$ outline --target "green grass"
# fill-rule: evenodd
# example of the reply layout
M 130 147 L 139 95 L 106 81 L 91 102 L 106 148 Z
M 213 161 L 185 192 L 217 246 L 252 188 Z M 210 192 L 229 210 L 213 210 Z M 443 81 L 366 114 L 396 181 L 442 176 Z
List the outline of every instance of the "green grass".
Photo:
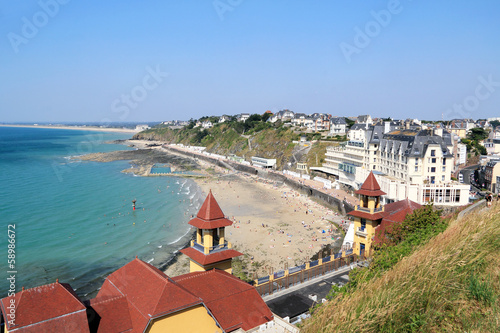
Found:
M 480 213 L 476 211 L 460 220 L 452 219 L 445 230 L 415 246 L 409 253 L 402 253 L 398 258 L 390 256 L 389 261 L 396 259 L 392 266 L 386 267 L 379 265 L 379 269 L 370 278 L 366 278 L 369 270 L 353 270 L 351 275 L 358 285 L 337 290 L 329 303 L 317 309 L 311 318 L 305 323 L 301 332 L 491 332 L 500 332 L 500 306 L 499 302 L 500 282 L 500 205 L 496 205 Z

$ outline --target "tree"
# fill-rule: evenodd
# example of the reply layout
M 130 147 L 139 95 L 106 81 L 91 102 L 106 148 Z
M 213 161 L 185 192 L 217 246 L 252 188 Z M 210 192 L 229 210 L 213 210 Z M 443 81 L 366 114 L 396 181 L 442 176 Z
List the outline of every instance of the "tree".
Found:
M 355 123 L 356 122 L 348 118 L 345 118 L 345 120 L 349 129 L 350 129 Z
M 265 113 L 262 115 L 262 119 L 260 119 L 264 122 L 268 122 L 266 121 L 273 115 L 270 113 Z

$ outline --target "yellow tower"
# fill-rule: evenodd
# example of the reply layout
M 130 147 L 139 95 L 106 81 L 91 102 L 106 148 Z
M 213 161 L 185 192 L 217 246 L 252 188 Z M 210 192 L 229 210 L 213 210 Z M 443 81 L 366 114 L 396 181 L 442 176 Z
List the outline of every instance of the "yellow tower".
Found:
M 380 197 L 386 193 L 382 191 L 372 171 L 369 175 L 359 190 L 354 193 L 361 195 L 360 196 L 360 204 L 354 208 L 356 209 L 347 214 L 354 217 L 354 251 L 357 255 L 368 256 L 371 254 L 371 247 L 373 239 L 375 235 L 375 228 L 380 224 L 382 219 L 384 216 L 384 208 L 381 204 Z
M 232 249 L 231 243 L 227 242 L 225 238 L 225 227 L 232 225 L 232 222 L 226 218 L 214 197 L 211 190 L 195 218 L 188 223 L 197 228 L 196 236 L 196 240 L 191 241 L 191 246 L 180 251 L 190 258 L 190 272 L 205 271 L 215 268 L 223 270 L 232 274 L 232 259 L 243 254 Z

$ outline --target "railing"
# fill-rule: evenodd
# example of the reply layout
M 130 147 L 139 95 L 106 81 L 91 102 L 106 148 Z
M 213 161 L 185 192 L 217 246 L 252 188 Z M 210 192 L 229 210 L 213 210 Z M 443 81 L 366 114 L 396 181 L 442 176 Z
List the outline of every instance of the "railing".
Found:
M 224 242 L 223 244 L 219 244 L 211 247 L 209 247 L 209 253 L 213 253 L 228 249 L 228 242 Z M 200 244 L 195 241 L 193 244 L 193 248 L 203 253 L 205 248 L 202 244 Z
M 289 287 L 303 282 L 350 265 L 358 260 L 358 256 L 352 253 L 352 249 L 345 252 L 346 256 L 341 258 L 342 253 L 335 254 L 335 259 L 331 260 L 331 256 L 318 260 L 305 264 L 291 268 L 287 270 L 282 270 L 265 277 L 260 278 L 255 281 L 255 287 L 261 296 L 268 295 L 280 290 L 289 288 Z M 340 257 L 336 258 L 338 254 Z
M 357 205 L 356 208 L 356 210 L 370 213 L 374 213 L 383 211 L 383 208 L 381 207 L 377 208 L 373 208 L 363 207 L 361 205 Z

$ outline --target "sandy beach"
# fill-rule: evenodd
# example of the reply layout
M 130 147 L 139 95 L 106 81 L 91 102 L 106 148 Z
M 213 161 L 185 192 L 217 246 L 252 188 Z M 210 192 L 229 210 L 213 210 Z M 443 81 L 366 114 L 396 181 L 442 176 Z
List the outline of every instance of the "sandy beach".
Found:
M 240 172 L 234 172 L 209 163 L 201 159 L 196 159 L 197 171 L 202 171 L 205 177 L 192 179 L 199 185 L 204 197 L 211 190 L 225 215 L 233 222 L 232 226 L 226 228 L 226 237 L 233 247 L 244 254 L 232 264 L 249 278 L 267 275 L 271 270 L 276 271 L 301 264 L 307 261 L 325 246 L 339 247 L 343 240 L 343 234 L 337 226 L 347 226 L 346 218 L 338 213 L 315 202 L 305 195 L 301 194 L 282 183 L 278 183 Z M 162 147 L 160 142 L 137 140 L 127 140 L 123 143 L 138 149 L 137 151 L 92 154 L 83 158 L 102 162 L 119 159 L 129 159 L 126 153 L 134 153 L 137 158 L 143 159 L 141 163 L 151 164 L 162 155 L 174 155 L 190 160 L 185 155 L 168 151 Z M 189 259 L 184 254 L 179 254 L 175 262 L 165 270 L 167 275 L 175 276 L 189 272 Z M 342 190 L 328 190 L 329 193 L 338 197 L 346 196 L 349 201 L 357 200 Z M 150 149 L 158 156 L 151 161 L 138 156 L 141 151 L 146 152 Z M 307 185 L 320 189 L 320 182 L 309 181 Z M 140 171 L 136 167 L 134 172 Z
M 324 207 L 285 185 L 280 185 L 252 176 L 242 173 L 233 173 L 203 161 L 197 161 L 207 168 L 215 168 L 218 175 L 207 178 L 195 180 L 202 189 L 204 196 L 211 190 L 225 215 L 233 221 L 233 225 L 226 228 L 226 237 L 233 247 L 244 254 L 240 259 L 244 270 L 249 277 L 262 276 L 271 270 L 276 271 L 306 262 L 325 245 L 341 244 L 343 240 L 343 235 L 337 228 L 335 224 L 342 224 L 345 218 L 336 212 Z M 177 262 L 165 270 L 167 275 L 174 276 L 181 274 L 188 273 L 189 269 L 187 256 L 179 255 Z
M 55 129 L 78 130 L 96 131 L 103 132 L 129 133 L 133 134 L 138 133 L 135 129 L 117 128 L 108 128 L 89 126 L 75 126 L 41 125 L 16 125 L 0 124 L 0 127 L 9 127 L 32 128 L 36 128 Z

